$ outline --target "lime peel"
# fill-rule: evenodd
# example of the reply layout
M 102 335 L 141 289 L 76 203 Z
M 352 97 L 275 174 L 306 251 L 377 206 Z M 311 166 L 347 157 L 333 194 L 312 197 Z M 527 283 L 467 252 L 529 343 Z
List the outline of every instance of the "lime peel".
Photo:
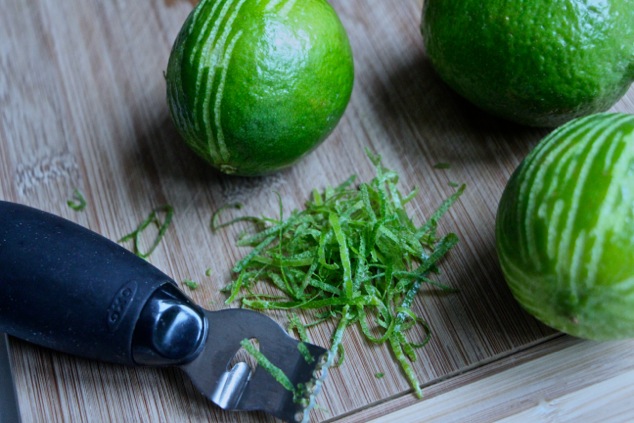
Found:
M 418 397 L 422 396 L 419 382 L 411 363 L 416 359 L 416 350 L 429 342 L 431 330 L 425 321 L 412 310 L 412 305 L 422 285 L 426 284 L 447 292 L 452 289 L 429 278 L 429 273 L 439 273 L 438 263 L 459 240 L 453 233 L 439 237 L 437 233 L 438 221 L 465 190 L 464 184 L 447 198 L 422 226 L 416 226 L 404 208 L 417 191 L 404 196 L 397 188 L 398 174 L 382 166 L 380 157 L 367 153 L 375 167 L 376 175 L 370 182 L 354 186 L 355 175 L 335 188 L 328 187 L 321 192 L 314 190 L 303 211 L 294 210 L 288 217 L 278 219 L 249 217 L 240 219 L 257 223 L 258 232 L 240 237 L 238 245 L 251 247 L 251 251 L 233 267 L 237 277 L 223 289 L 229 293 L 228 304 L 238 299 L 243 307 L 262 310 L 289 310 L 289 330 L 296 331 L 303 341 L 308 341 L 306 328 L 331 319 L 339 320 L 332 338 L 326 366 L 343 362 L 345 352 L 342 341 L 347 328 L 358 323 L 367 340 L 373 343 L 387 343 Z M 412 342 L 406 334 L 416 327 L 422 327 L 424 334 L 423 342 Z M 311 321 L 304 324 L 294 310 L 305 310 Z M 268 285 L 278 292 L 274 296 L 258 287 Z

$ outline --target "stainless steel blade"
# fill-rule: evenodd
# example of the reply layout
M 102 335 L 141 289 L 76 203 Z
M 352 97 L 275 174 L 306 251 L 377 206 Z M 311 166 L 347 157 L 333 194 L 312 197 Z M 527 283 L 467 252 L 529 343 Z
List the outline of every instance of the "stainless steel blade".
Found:
M 327 350 L 311 344 L 303 344 L 287 334 L 282 327 L 269 317 L 257 312 L 245 309 L 229 309 L 211 312 L 206 310 L 206 317 L 209 325 L 207 338 L 203 352 L 193 361 L 180 367 L 189 375 L 197 388 L 207 397 L 223 409 L 232 410 L 258 410 L 263 411 L 289 422 L 303 421 L 314 404 L 314 398 L 319 390 L 326 372 L 321 372 Z M 293 392 L 284 387 L 269 371 L 258 366 L 252 369 L 244 361 L 231 365 L 233 359 L 241 348 L 241 343 L 244 339 L 256 340 L 260 351 L 272 364 L 286 375 L 294 387 L 302 387 L 299 391 Z M 308 351 L 308 358 L 301 350 Z

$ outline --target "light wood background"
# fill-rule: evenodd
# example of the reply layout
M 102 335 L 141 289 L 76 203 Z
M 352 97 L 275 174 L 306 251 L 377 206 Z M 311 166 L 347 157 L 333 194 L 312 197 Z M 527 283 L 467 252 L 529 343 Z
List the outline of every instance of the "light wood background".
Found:
M 344 365 L 331 371 L 313 418 L 317 421 L 362 422 L 388 415 L 383 421 L 465 421 L 489 421 L 514 415 L 517 419 L 571 421 L 582 415 L 587 422 L 608 411 L 633 415 L 631 403 L 620 398 L 634 376 L 633 344 L 628 342 L 599 344 L 571 339 L 543 326 L 519 309 L 504 282 L 495 256 L 493 226 L 498 199 L 511 172 L 548 130 L 522 127 L 487 116 L 454 94 L 435 76 L 425 56 L 418 27 L 422 0 L 332 0 L 351 38 L 357 75 L 351 102 L 337 129 L 323 145 L 294 167 L 267 177 L 247 179 L 219 175 L 189 151 L 177 134 L 168 115 L 163 74 L 173 40 L 193 5 L 193 0 L 3 0 L 0 16 L 0 199 L 24 203 L 64 216 L 115 240 L 132 230 L 154 207 L 169 203 L 175 207 L 175 221 L 150 261 L 179 282 L 189 277 L 200 282 L 200 289 L 188 292 L 198 303 L 212 310 L 224 307 L 224 295 L 217 290 L 230 280 L 229 267 L 246 252 L 233 246 L 240 226 L 212 234 L 207 225 L 214 209 L 237 200 L 246 206 L 238 213 L 277 215 L 277 191 L 282 195 L 287 211 L 301 207 L 312 189 L 338 184 L 354 173 L 365 181 L 374 175 L 364 151 L 367 147 L 383 156 L 384 165 L 400 172 L 403 192 L 418 186 L 420 193 L 409 210 L 420 223 L 454 190 L 449 183 L 467 183 L 467 190 L 441 223 L 441 231 L 455 231 L 462 240 L 443 263 L 441 281 L 460 290 L 456 294 L 438 296 L 423 291 L 414 306 L 429 322 L 435 334 L 414 367 L 424 385 L 425 400 L 416 400 L 386 347 L 367 344 L 354 330 L 345 337 L 347 356 Z M 198 394 L 185 376 L 175 369 L 132 369 L 79 359 L 11 339 L 11 353 L 21 411 L 25 422 L 87 421 L 197 422 L 272 421 L 262 414 L 237 414 L 220 411 Z M 76 188 L 84 193 L 88 204 L 84 212 L 75 212 L 65 204 Z M 634 89 L 612 109 L 634 113 Z M 312 333 L 315 343 L 328 344 L 330 327 Z M 449 169 L 435 169 L 434 163 L 450 163 Z M 214 269 L 211 277 L 204 276 L 207 268 Z

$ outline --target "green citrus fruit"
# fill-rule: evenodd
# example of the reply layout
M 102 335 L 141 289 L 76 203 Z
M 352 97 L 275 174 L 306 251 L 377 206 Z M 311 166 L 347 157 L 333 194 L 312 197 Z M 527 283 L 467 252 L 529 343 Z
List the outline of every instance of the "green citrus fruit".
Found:
M 354 78 L 352 53 L 346 32 L 333 8 L 324 0 L 202 0 L 187 18 L 172 48 L 166 74 L 168 104 L 175 125 L 186 142 L 195 152 L 225 173 L 244 175 L 257 175 L 271 172 L 290 165 L 321 143 L 333 130 L 342 116 L 350 97 Z
M 634 115 L 618 113 L 600 113 L 572 120 L 545 137 L 517 168 L 506 186 L 499 205 L 496 221 L 497 250 L 504 275 L 516 299 L 526 310 L 551 327 L 578 337 L 600 340 L 634 337 Z
M 421 29 L 427 54 L 440 77 L 457 92 L 476 105 L 493 114 L 524 124 L 535 126 L 554 127 L 574 118 L 607 110 L 624 95 L 634 79 L 634 0 L 597 1 L 593 0 L 463 0 L 459 1 L 439 0 L 424 0 Z

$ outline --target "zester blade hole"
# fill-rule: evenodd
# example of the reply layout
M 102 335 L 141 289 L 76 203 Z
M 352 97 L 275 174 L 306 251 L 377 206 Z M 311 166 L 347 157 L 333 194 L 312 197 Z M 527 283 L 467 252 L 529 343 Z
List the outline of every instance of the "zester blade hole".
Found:
M 250 353 L 242 346 L 236 353 L 231 360 L 229 364 L 229 371 L 238 363 L 243 362 L 247 364 L 250 368 L 252 373 L 257 368 L 257 362 L 254 356 Z M 258 351 L 260 350 L 259 345 L 259 341 L 255 338 L 249 339 L 249 343 Z

